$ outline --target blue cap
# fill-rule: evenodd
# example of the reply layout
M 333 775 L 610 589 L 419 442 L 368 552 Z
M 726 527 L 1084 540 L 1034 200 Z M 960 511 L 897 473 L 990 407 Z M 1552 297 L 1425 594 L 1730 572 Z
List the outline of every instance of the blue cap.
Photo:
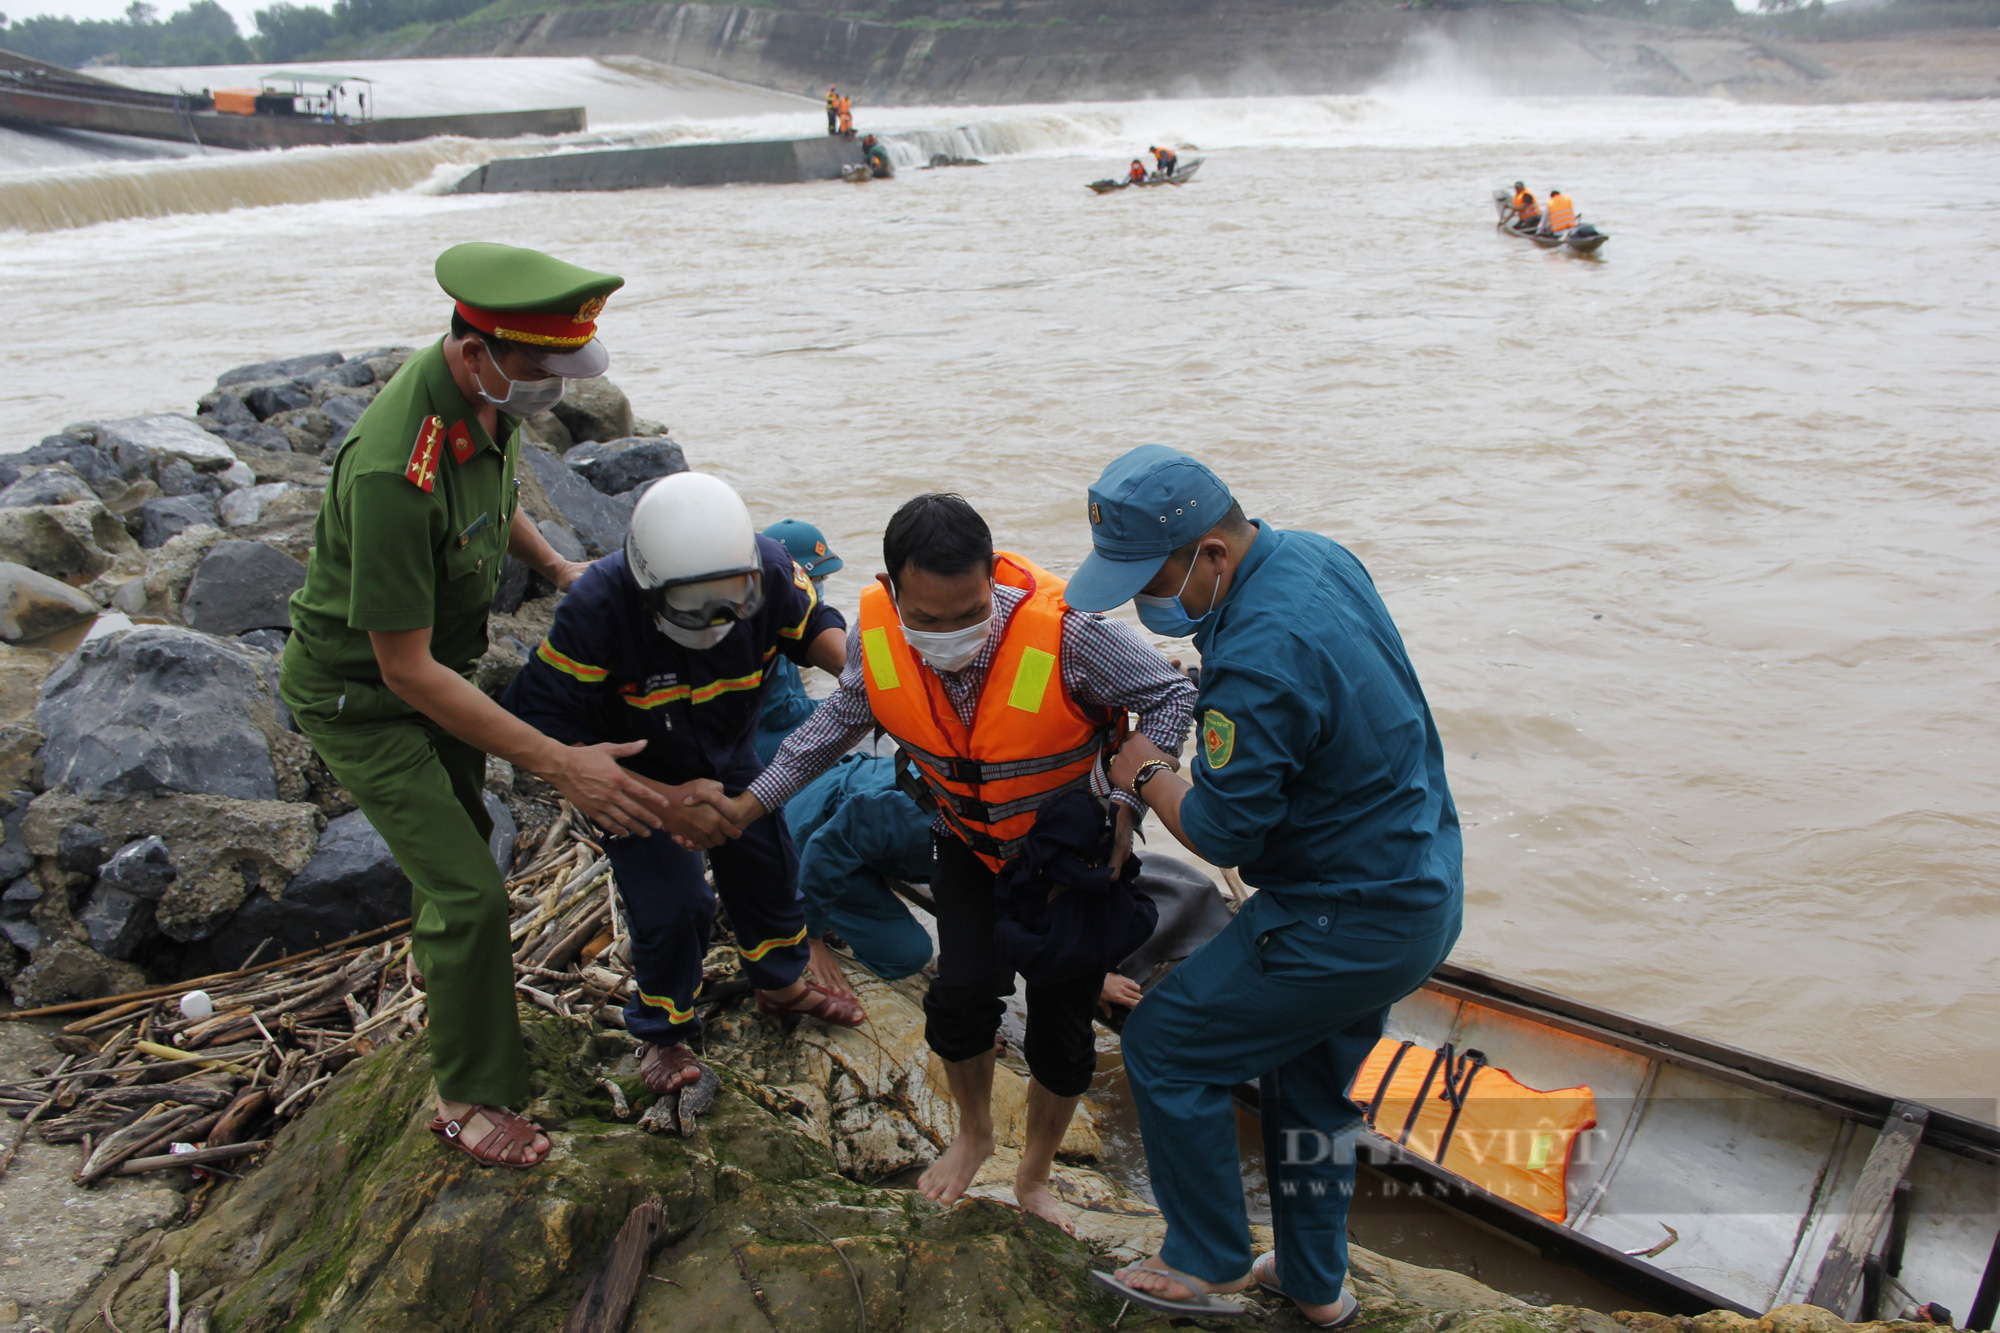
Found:
M 780 542 L 811 579 L 823 578 L 845 567 L 840 558 L 831 551 L 822 532 L 815 526 L 800 520 L 783 520 L 765 529 L 763 534 Z
M 1107 611 L 1131 599 L 1153 579 L 1173 551 L 1193 541 L 1222 521 L 1231 507 L 1232 494 L 1208 467 L 1194 458 L 1161 444 L 1146 444 L 1133 449 L 1110 464 L 1087 492 L 1093 549 L 1064 591 L 1068 604 L 1082 611 Z

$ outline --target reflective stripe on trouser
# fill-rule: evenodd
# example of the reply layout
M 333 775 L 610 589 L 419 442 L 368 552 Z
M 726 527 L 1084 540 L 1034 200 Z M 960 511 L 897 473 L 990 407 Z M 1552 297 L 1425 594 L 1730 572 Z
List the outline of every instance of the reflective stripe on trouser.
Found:
M 412 955 L 427 984 L 427 1024 L 433 1074 L 439 1095 L 445 1100 L 521 1108 L 529 1098 L 528 1066 L 517 1014 L 509 933 L 510 911 L 503 880 L 490 851 L 491 821 L 482 798 L 487 756 L 426 719 L 330 727 L 297 710 L 295 716 L 336 779 L 347 788 L 412 882 Z
M 662 831 L 645 838 L 611 838 L 605 846 L 612 861 L 630 931 L 636 989 L 624 1012 L 629 1033 L 642 1041 L 670 1045 L 686 1041 L 700 1028 L 692 1013 L 701 981 L 703 958 L 711 940 L 718 892 L 744 959 L 744 971 L 757 989 L 780 990 L 797 980 L 807 961 L 804 908 L 797 894 L 797 854 L 780 811 L 755 822 L 742 836 L 707 852 L 717 885 L 712 892 L 704 876 L 702 853 L 679 847 Z
M 1169 1225 L 1163 1255 L 1168 1264 L 1211 1282 L 1231 1282 L 1247 1273 L 1252 1257 L 1230 1087 L 1253 1078 L 1261 1080 L 1263 1136 L 1282 1288 L 1296 1300 L 1323 1305 L 1337 1300 L 1348 1266 L 1346 1219 L 1355 1177 L 1351 1139 L 1361 1114 L 1344 1093 L 1382 1032 L 1388 1006 L 1420 985 L 1456 940 L 1457 926 L 1419 941 L 1351 937 L 1301 924 L 1260 925 L 1249 907 L 1158 985 L 1134 1011 L 1121 1036 L 1124 1059 L 1142 1131 L 1155 1198 Z

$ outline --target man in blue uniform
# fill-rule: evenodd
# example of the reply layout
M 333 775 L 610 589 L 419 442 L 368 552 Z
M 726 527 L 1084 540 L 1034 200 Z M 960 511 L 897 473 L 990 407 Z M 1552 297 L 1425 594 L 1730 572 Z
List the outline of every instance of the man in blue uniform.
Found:
M 724 481 L 701 473 L 681 473 L 654 482 L 636 504 L 624 549 L 597 562 L 571 586 L 548 636 L 502 698 L 503 706 L 554 738 L 574 744 L 645 739 L 646 748 L 623 762 L 665 797 L 692 805 L 716 782 L 733 795 L 759 772 L 753 741 L 766 672 L 778 654 L 838 673 L 844 662 L 846 628 L 779 542 L 757 536 L 741 499 Z M 705 849 L 761 1012 L 809 1014 L 845 1027 L 864 1021 L 859 1004 L 804 976 L 808 955 L 795 848 L 781 811 L 698 838 L 612 838 L 607 844 L 631 931 L 636 987 L 625 1014 L 628 1031 L 645 1042 L 640 1068 L 649 1088 L 661 1095 L 696 1081 L 702 1070 L 686 1043 L 699 1030 L 694 1007 L 715 912 L 699 848 Z
M 1249 522 L 1222 482 L 1191 456 L 1147 444 L 1111 463 L 1087 496 L 1093 551 L 1067 589 L 1073 607 L 1102 611 L 1135 599 L 1142 624 L 1164 636 L 1192 635 L 1202 660 L 1192 784 L 1177 776 L 1178 763 L 1141 735 L 1126 742 L 1113 765 L 1113 783 L 1136 794 L 1182 844 L 1215 865 L 1236 866 L 1257 890 L 1225 929 L 1178 968 L 1136 1008 L 1122 1042 L 1156 1196 L 1170 1227 L 1160 1256 L 1098 1279 L 1138 1304 L 1175 1313 L 1242 1314 L 1226 1296 L 1255 1284 L 1290 1297 L 1316 1326 L 1335 1327 L 1352 1318 L 1357 1304 L 1344 1287 L 1357 1109 L 1344 1094 L 1383 1031 L 1389 1005 L 1417 988 L 1451 950 L 1462 921 L 1461 837 L 1436 726 L 1396 628 L 1360 561 L 1328 538 Z M 1228 1088 L 1258 1078 L 1277 1249 L 1253 1265 Z

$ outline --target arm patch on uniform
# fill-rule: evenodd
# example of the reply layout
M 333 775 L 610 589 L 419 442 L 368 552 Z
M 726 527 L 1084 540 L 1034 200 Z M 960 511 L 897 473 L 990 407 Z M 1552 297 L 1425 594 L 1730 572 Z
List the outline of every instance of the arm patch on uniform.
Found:
M 1202 727 L 1203 753 L 1210 768 L 1215 771 L 1225 767 L 1232 757 L 1235 737 L 1235 724 L 1218 710 L 1209 709 L 1204 711 Z
M 447 434 L 455 464 L 462 466 L 471 458 L 477 448 L 464 421 L 462 420 L 453 424 Z
M 428 494 L 433 492 L 438 463 L 445 436 L 445 429 L 441 418 L 435 415 L 426 418 L 421 425 L 404 475 L 407 480 Z

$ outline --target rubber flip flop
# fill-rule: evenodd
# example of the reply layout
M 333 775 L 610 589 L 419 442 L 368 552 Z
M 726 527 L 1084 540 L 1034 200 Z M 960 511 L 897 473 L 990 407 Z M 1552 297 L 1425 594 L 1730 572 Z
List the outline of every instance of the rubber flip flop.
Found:
M 1290 1299 L 1277 1283 L 1275 1267 L 1275 1250 L 1257 1258 L 1251 1270 L 1256 1283 L 1263 1291 L 1282 1298 Z M 1317 1328 L 1331 1330 L 1341 1328 L 1352 1322 L 1359 1312 L 1358 1299 L 1343 1287 L 1337 1305 L 1340 1310 L 1333 1321 L 1323 1322 L 1307 1319 Z M 1264 1276 L 1267 1272 L 1271 1275 L 1268 1280 Z
M 1249 1308 L 1233 1296 L 1199 1292 L 1201 1280 L 1167 1266 L 1142 1263 L 1129 1266 L 1169 1276 L 1197 1294 L 1189 1298 L 1177 1299 L 1131 1287 L 1112 1273 L 1096 1270 L 1091 1273 L 1092 1279 L 1125 1300 L 1151 1310 L 1165 1314 L 1214 1318 L 1241 1318 L 1249 1313 Z

